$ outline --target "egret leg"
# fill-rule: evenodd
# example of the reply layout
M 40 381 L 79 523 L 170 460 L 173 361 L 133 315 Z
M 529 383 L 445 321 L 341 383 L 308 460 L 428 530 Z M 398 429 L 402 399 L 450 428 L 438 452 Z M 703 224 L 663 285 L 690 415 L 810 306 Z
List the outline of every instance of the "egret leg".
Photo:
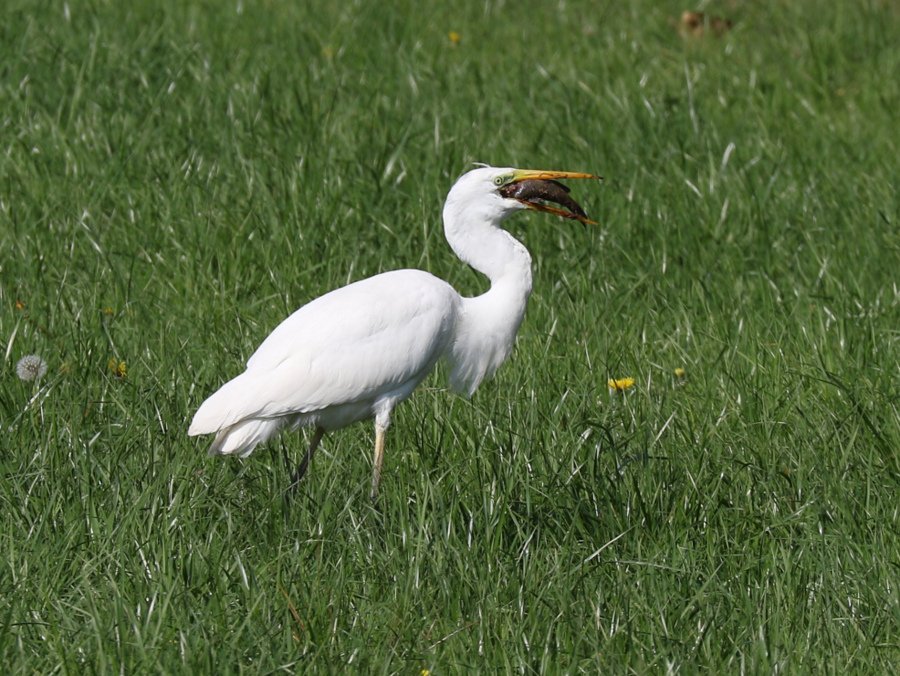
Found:
M 375 443 L 375 450 L 371 498 L 373 501 L 377 499 L 382 467 L 384 451 L 385 435 L 386 428 L 376 422 L 375 428 L 376 432 Z
M 304 476 L 311 461 L 312 457 L 316 450 L 324 435 L 325 431 L 322 427 L 316 427 L 307 452 L 304 457 L 293 476 L 291 480 L 290 488 L 294 488 Z

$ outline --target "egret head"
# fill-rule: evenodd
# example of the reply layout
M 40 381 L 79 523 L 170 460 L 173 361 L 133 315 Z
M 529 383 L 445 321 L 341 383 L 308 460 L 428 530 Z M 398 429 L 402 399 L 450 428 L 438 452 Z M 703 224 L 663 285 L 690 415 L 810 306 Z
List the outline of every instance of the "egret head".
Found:
M 601 178 L 591 174 L 577 172 L 534 170 L 489 167 L 485 166 L 474 169 L 466 173 L 454 184 L 447 199 L 447 205 L 470 211 L 478 211 L 481 218 L 489 222 L 498 223 L 513 213 L 525 209 L 541 211 L 588 224 L 593 224 L 579 204 L 569 196 L 569 188 L 557 180 L 568 179 Z

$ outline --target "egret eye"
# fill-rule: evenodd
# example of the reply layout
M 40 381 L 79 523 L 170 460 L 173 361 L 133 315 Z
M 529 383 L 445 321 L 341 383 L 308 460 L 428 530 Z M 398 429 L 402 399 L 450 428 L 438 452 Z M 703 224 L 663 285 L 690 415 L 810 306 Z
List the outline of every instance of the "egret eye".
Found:
M 506 177 L 500 176 L 496 176 L 493 180 L 494 185 L 498 186 L 498 187 L 503 185 L 506 181 Z

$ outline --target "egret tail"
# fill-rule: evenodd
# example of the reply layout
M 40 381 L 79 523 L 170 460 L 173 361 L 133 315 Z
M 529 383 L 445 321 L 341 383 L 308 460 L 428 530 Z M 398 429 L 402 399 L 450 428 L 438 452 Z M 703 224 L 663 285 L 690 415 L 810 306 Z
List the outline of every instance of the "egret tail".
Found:
M 257 445 L 264 443 L 277 434 L 283 426 L 284 418 L 275 418 L 273 419 L 250 419 L 242 421 L 219 431 L 213 441 L 209 449 L 209 455 L 238 455 L 244 457 L 250 454 Z
M 254 394 L 257 388 L 256 380 L 243 374 L 224 385 L 204 402 L 195 414 L 188 431 L 189 436 L 212 433 L 216 435 L 209 449 L 209 455 L 223 455 L 236 454 L 242 456 L 249 455 L 257 445 L 262 444 L 280 431 L 286 420 L 279 416 L 268 416 L 263 413 L 258 405 L 252 405 L 255 399 Z
M 226 383 L 218 390 L 204 401 L 193 417 L 188 432 L 189 437 L 204 434 L 217 433 L 248 419 L 257 418 L 265 419 L 275 417 L 261 413 L 263 403 L 257 400 L 256 394 L 259 387 L 256 379 L 244 373 Z

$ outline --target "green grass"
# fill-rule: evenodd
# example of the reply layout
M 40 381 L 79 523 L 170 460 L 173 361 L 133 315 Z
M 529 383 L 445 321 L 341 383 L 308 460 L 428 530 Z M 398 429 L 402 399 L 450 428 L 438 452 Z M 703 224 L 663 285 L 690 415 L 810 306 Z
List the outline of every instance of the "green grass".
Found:
M 705 10 L 735 19 L 734 29 L 719 39 L 682 40 L 673 25 L 684 3 L 508 2 L 399 3 L 191 2 L 12 2 L 5 3 L 0 24 L 0 505 L 0 663 L 5 673 L 343 671 L 417 673 L 522 672 L 887 672 L 900 661 L 900 459 L 900 248 L 897 128 L 900 15 L 890 1 L 705 3 Z M 421 266 L 472 295 L 486 282 L 455 259 L 443 239 L 439 207 L 453 180 L 473 162 L 601 172 L 604 185 L 574 184 L 575 194 L 602 226 L 590 228 L 533 214 L 508 223 L 535 256 L 535 291 L 511 361 L 469 401 L 451 396 L 436 377 L 395 412 L 378 509 L 367 500 L 373 430 L 362 424 L 329 436 L 294 501 L 281 497 L 304 436 L 288 435 L 244 461 L 206 457 L 205 442 L 185 436 L 191 415 L 292 309 L 336 286 L 386 269 Z M 29 352 L 44 356 L 51 371 L 35 387 L 16 378 L 15 362 Z M 628 375 L 638 382 L 625 396 L 609 396 L 606 379 Z M 112 356 L 128 363 L 124 380 L 107 370 Z

